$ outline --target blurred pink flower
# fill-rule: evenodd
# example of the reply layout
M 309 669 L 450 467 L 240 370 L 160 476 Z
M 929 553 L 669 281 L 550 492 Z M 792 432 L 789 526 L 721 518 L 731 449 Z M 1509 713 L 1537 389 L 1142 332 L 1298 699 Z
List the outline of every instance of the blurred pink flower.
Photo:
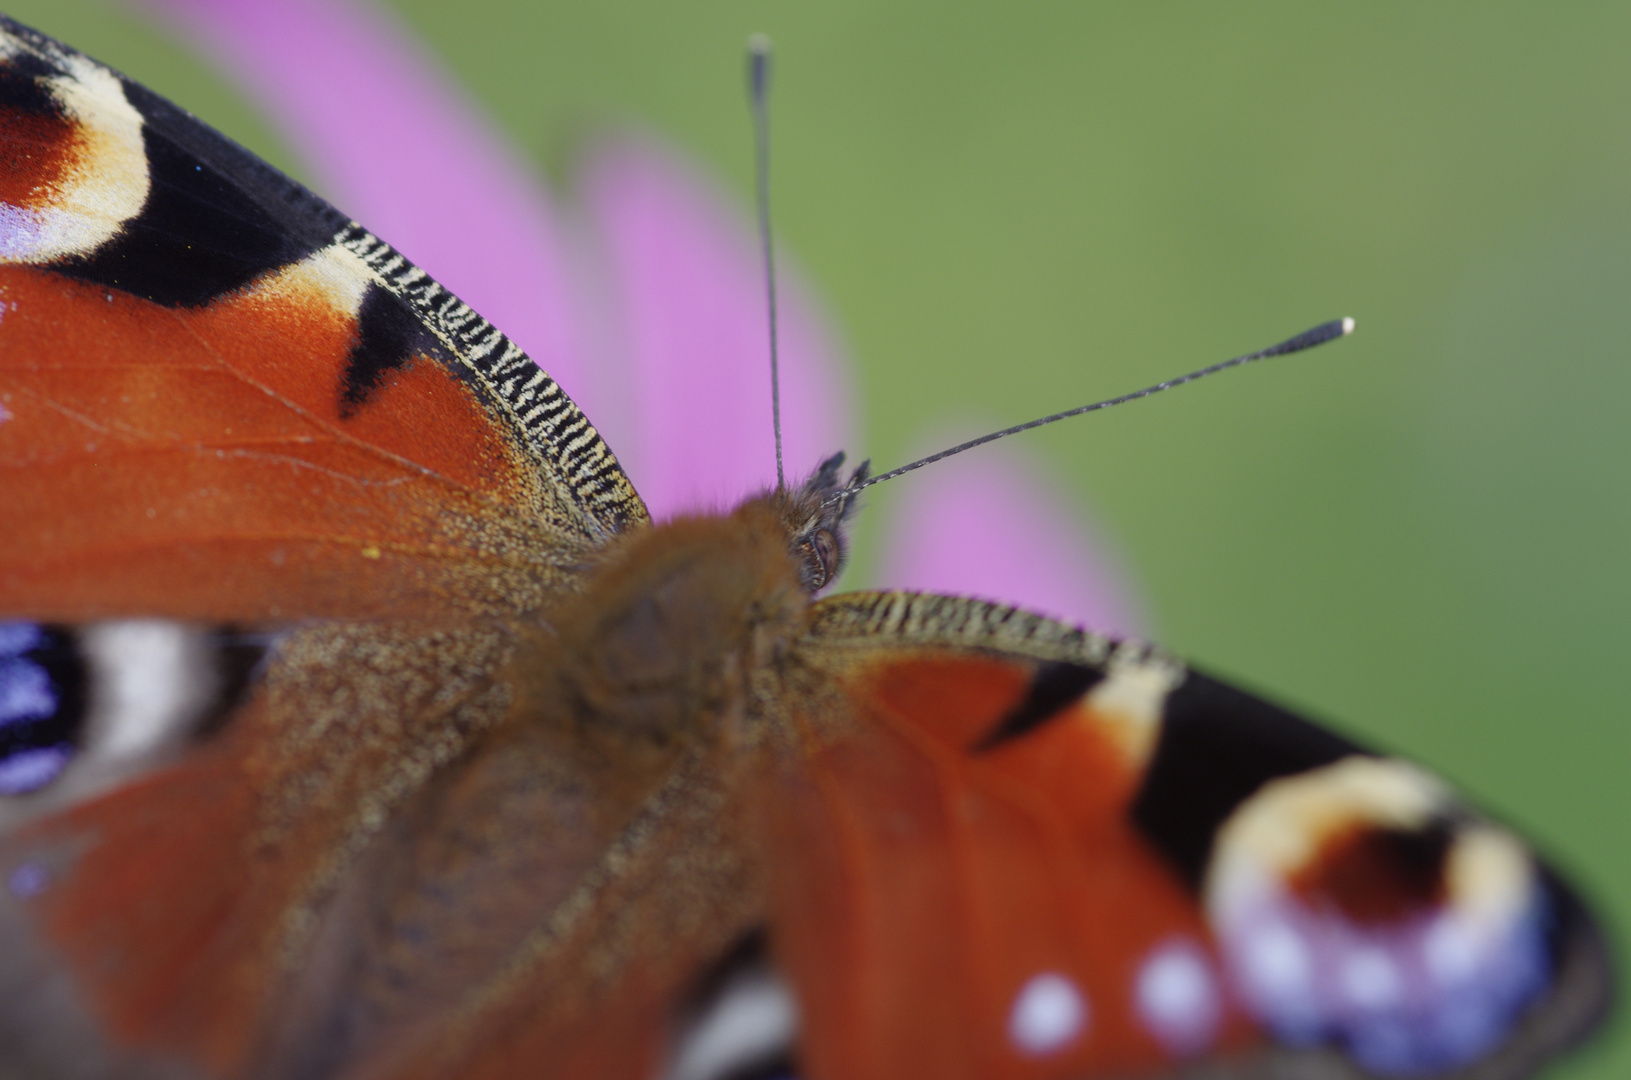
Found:
M 756 246 L 743 212 L 674 151 L 647 137 L 609 138 L 580 163 L 579 204 L 563 208 L 447 74 L 390 14 L 362 0 L 134 0 L 172 26 L 250 94 L 307 164 L 321 193 L 395 246 L 510 335 L 582 405 L 618 455 L 657 519 L 687 509 L 725 506 L 775 481 L 763 287 Z M 979 595 L 1016 603 L 1106 630 L 1137 633 L 1140 623 L 1114 570 L 1057 490 L 1041 482 L 1016 449 L 980 450 L 899 481 L 874 501 L 896 504 L 880 559 L 880 584 Z M 855 449 L 854 413 L 841 349 L 796 270 L 783 266 L 780 315 L 786 457 L 793 478 L 839 447 Z

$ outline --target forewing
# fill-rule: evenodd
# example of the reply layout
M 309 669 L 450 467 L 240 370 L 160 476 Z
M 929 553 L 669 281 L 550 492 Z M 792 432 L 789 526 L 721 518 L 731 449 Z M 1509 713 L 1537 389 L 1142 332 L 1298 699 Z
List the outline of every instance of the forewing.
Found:
M 584 551 L 647 515 L 609 450 L 562 390 L 492 326 L 356 223 L 181 110 L 73 50 L 7 20 L 0 25 L 0 443 L 0 613 L 61 621 L 134 614 L 242 621 L 423 612 L 435 604 L 508 611 L 536 604 L 542 589 L 566 583 Z
M 799 1056 L 812 1080 L 901 1077 L 1298 1076 L 1521 1077 L 1600 1020 L 1611 990 L 1602 937 L 1572 894 L 1507 831 L 1474 812 L 1422 769 L 1381 756 L 1136 643 L 1113 643 L 1048 620 L 977 601 L 907 594 L 849 594 L 821 602 L 803 656 L 837 693 L 811 696 L 800 718 L 809 755 L 790 764 L 766 810 L 771 827 L 772 943 L 802 1009 Z

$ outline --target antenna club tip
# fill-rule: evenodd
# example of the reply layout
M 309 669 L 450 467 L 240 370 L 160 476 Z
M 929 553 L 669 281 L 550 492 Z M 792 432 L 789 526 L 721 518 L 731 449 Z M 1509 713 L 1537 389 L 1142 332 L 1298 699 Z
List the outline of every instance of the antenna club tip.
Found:
M 754 59 L 763 59 L 768 58 L 772 51 L 772 43 L 768 35 L 761 32 L 754 32 L 748 38 L 746 44 L 747 51 Z
M 1345 336 L 1351 334 L 1355 328 L 1355 320 L 1351 317 L 1345 317 L 1340 320 L 1342 335 Z

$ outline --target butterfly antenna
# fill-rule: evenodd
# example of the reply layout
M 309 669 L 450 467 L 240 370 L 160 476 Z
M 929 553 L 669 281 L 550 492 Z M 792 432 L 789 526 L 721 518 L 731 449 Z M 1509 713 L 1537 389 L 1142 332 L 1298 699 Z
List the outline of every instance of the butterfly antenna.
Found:
M 1354 330 L 1354 319 L 1344 318 L 1324 323 L 1270 347 L 1230 359 L 1131 393 L 1058 413 L 984 435 L 856 483 L 826 501 L 832 503 L 852 497 L 861 490 L 981 445 L 1012 435 L 1086 413 L 1111 407 L 1149 396 L 1256 360 L 1303 351 L 1347 335 Z
M 767 296 L 773 424 L 778 488 L 785 488 L 779 384 L 779 364 L 776 281 L 770 220 L 769 193 L 770 140 L 768 102 L 772 45 L 767 35 L 755 33 L 747 41 L 747 66 L 749 94 L 754 126 L 756 199 Z

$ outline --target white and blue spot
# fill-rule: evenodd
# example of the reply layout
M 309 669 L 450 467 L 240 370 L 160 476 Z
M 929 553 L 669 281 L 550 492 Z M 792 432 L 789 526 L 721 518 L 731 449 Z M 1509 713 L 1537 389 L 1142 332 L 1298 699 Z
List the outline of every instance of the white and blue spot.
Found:
M 47 786 L 61 774 L 73 756 L 81 715 L 72 646 L 65 635 L 31 622 L 0 622 L 0 796 L 22 795 Z

